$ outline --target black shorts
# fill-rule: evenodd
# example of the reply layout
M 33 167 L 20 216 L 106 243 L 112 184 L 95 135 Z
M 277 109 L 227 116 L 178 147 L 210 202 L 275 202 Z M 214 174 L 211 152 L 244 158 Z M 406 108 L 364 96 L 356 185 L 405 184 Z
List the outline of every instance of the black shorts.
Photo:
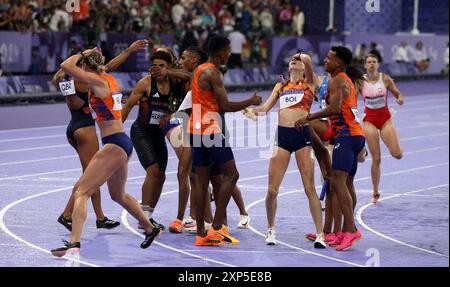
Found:
M 305 126 L 299 129 L 294 128 L 290 128 L 279 126 L 277 132 L 277 139 L 274 145 L 282 148 L 290 153 L 295 152 L 307 146 L 311 146 L 311 141 L 312 143 L 309 126 Z
M 150 166 L 156 163 L 158 164 L 161 171 L 165 171 L 167 167 L 168 157 L 168 152 L 164 134 L 160 127 L 156 125 L 152 125 L 140 122 L 139 119 L 132 124 L 130 133 L 133 144 L 135 148 L 140 162 L 143 168 L 146 169 Z
M 90 126 L 95 126 L 95 122 L 90 114 L 86 114 L 85 116 L 78 116 L 76 117 L 72 116 L 72 118 L 68 125 L 66 130 L 66 134 L 69 144 L 75 148 L 77 151 L 77 143 L 74 134 L 77 129 Z

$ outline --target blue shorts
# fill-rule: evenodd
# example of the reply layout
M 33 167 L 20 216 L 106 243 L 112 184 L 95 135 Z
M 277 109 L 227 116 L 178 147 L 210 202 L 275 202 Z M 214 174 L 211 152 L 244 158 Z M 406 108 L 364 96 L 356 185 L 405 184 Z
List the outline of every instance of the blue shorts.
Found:
M 182 124 L 183 123 L 182 120 L 181 120 L 177 118 L 172 118 L 169 123 L 164 127 L 162 131 L 165 137 L 169 131 L 174 128 Z
M 215 134 L 217 135 L 205 136 L 194 135 L 191 140 L 193 145 L 192 146 L 193 170 L 199 167 L 214 166 L 220 168 L 224 164 L 234 159 L 233 153 L 226 137 L 221 134 Z
M 358 162 L 358 155 L 365 146 L 365 137 L 361 136 L 337 136 L 332 157 L 332 169 L 347 172 L 351 176 L 355 176 L 357 170 Z
M 118 146 L 122 148 L 126 153 L 128 157 L 130 157 L 133 151 L 133 145 L 131 140 L 123 131 L 122 133 L 118 133 L 107 136 L 103 138 L 102 137 L 102 142 L 103 146 L 107 144 L 113 144 Z
M 278 125 L 277 135 L 277 139 L 274 145 L 282 148 L 290 153 L 295 152 L 307 146 L 311 146 L 311 141 L 312 143 L 309 126 L 305 126 L 300 129 L 283 127 Z

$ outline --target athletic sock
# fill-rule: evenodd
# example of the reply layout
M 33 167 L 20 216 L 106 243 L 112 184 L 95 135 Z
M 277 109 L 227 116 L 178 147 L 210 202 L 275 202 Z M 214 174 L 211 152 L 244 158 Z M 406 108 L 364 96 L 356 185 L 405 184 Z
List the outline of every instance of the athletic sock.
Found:
M 151 206 L 145 205 L 141 205 L 142 209 L 143 209 L 144 213 L 146 216 L 146 218 L 151 218 L 154 211 L 154 208 L 149 207 Z

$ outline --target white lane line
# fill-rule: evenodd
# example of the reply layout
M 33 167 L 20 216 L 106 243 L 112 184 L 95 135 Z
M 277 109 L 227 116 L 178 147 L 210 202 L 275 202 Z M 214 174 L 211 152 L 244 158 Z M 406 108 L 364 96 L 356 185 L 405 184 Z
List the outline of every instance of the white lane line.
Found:
M 12 142 L 19 141 L 32 141 L 42 139 L 57 138 L 62 137 L 66 137 L 66 135 L 60 134 L 56 135 L 51 135 L 35 137 L 17 138 L 2 140 L 0 140 L 0 143 Z
M 427 95 L 427 100 L 415 100 L 414 97 L 420 97 L 420 95 L 413 96 L 408 99 L 411 99 L 405 103 L 409 105 L 408 106 L 417 104 L 422 105 L 420 104 L 425 104 L 430 105 L 428 104 L 436 102 L 439 103 L 445 103 L 449 102 L 448 93 L 435 93 Z M 24 128 L 14 129 L 4 130 L 0 130 L 0 134 L 14 132 L 15 132 L 42 130 L 61 128 L 65 128 L 68 126 L 66 125 L 55 125 L 53 126 L 40 127 L 30 128 Z M 127 122 L 128 123 L 135 120 L 130 118 Z M 357 102 L 362 104 L 362 100 Z M 438 99 L 433 99 L 436 98 Z
M 358 267 L 364 267 L 366 266 L 362 265 L 352 262 L 324 255 L 320 253 L 314 252 L 304 249 L 295 246 L 279 240 L 277 238 L 277 244 L 282 245 L 291 249 L 297 250 L 304 253 L 324 258 L 342 263 Z M 253 207 L 265 201 L 265 198 L 263 198 L 250 204 L 246 207 L 247 212 L 248 211 Z M 296 190 L 285 192 L 278 194 L 278 198 L 279 197 L 292 194 L 301 192 L 303 189 L 301 190 Z M 254 233 L 264 238 L 265 234 L 257 230 L 250 225 L 248 228 L 250 230 Z M 321 188 L 320 185 L 319 188 Z
M 399 140 L 402 142 L 409 141 L 413 141 L 419 139 L 424 139 L 432 137 L 447 136 L 450 134 L 447 132 L 445 133 L 437 133 L 428 135 L 424 135 L 420 136 L 412 137 L 401 139 Z M 446 139 L 448 138 L 446 137 L 445 137 Z
M 9 209 L 21 203 L 31 199 L 53 193 L 59 192 L 65 190 L 72 189 L 73 185 L 69 187 L 61 188 L 49 191 L 23 198 L 10 204 L 4 208 L 0 212 L 0 229 L 4 231 L 8 235 L 14 239 L 30 247 L 51 255 L 51 252 L 47 250 L 29 242 L 18 236 L 9 230 L 4 223 L 4 219 L 5 215 Z M 160 245 L 161 247 L 196 258 L 215 263 L 229 267 L 237 267 L 226 263 L 203 257 L 180 250 L 161 243 L 155 241 L 154 244 Z M 124 210 L 121 215 L 123 223 L 129 230 L 138 235 L 142 237 L 144 236 L 132 228 L 128 223 L 126 216 L 127 212 Z M 61 257 L 64 259 L 68 260 L 93 267 L 98 267 L 100 266 L 70 257 Z M 177 193 L 179 189 L 167 192 L 162 194 L 161 196 Z
M 435 165 L 430 165 L 422 167 L 414 168 L 403 171 L 400 171 L 383 174 L 383 176 L 386 176 L 399 174 L 407 172 L 417 171 L 419 170 L 437 167 L 447 165 L 450 163 L 448 162 L 447 162 Z M 245 181 L 249 181 L 268 177 L 268 175 L 262 175 L 260 176 L 251 177 L 240 179 L 239 178 L 239 182 Z M 299 173 L 299 171 L 297 167 L 296 169 L 288 170 L 285 174 Z M 360 178 L 355 180 L 355 181 L 371 179 L 371 177 L 367 177 L 363 178 Z M 387 157 L 391 157 L 389 156 L 384 156 Z M 318 169 L 318 167 L 315 168 Z
M 30 131 L 41 130 L 53 129 L 60 128 L 65 128 L 68 126 L 66 125 L 56 125 L 54 126 L 41 127 L 29 128 L 14 129 L 6 130 L 0 130 L 0 134 L 12 132 Z
M 401 241 L 385 235 L 377 231 L 370 227 L 363 221 L 362 217 L 362 213 L 368 208 L 375 205 L 371 203 L 363 206 L 357 211 L 356 217 L 359 224 L 369 231 L 383 238 L 394 242 L 398 244 L 418 250 L 439 256 L 449 258 L 449 256 L 447 255 L 436 252 L 415 246 Z M 448 187 L 450 184 L 441 185 L 425 188 L 398 194 L 383 198 L 380 198 L 379 202 L 390 199 L 410 195 L 416 193 L 428 191 L 433 190 L 444 187 Z
M 80 173 L 82 169 L 80 168 L 73 168 L 75 169 L 70 169 L 57 171 L 41 173 L 31 174 L 19 176 L 11 177 L 6 177 L 0 178 L 0 181 L 8 180 L 13 179 L 18 179 L 30 177 L 45 175 L 55 174 L 69 172 L 80 171 Z
M 233 134 L 232 130 L 233 131 L 241 130 L 246 129 L 251 129 L 251 123 L 248 119 L 243 117 L 242 120 L 243 122 L 248 123 L 243 125 L 233 125 L 241 119 L 234 117 L 226 120 L 231 134 Z M 60 134 L 53 135 L 39 136 L 33 137 L 13 138 L 4 140 L 0 140 L 0 143 L 3 143 L 19 141 L 27 141 L 44 139 L 53 138 L 64 138 L 66 137 L 65 133 L 58 133 Z M 434 111 L 439 108 L 448 108 L 448 106 L 442 105 L 438 106 L 412 109 L 402 109 L 396 110 L 403 114 L 411 112 L 415 113 L 419 111 L 433 110 Z M 273 124 L 275 127 L 278 124 Z M 416 128 L 418 127 L 413 127 Z
M 20 161 L 12 162 L 0 163 L 0 166 L 8 166 L 12 165 L 25 164 L 41 162 L 46 161 L 59 160 L 73 158 L 78 158 L 78 155 L 73 155 L 69 156 L 63 156 L 57 157 L 45 158 L 30 160 Z
M 382 174 L 381 176 L 389 176 L 394 175 L 411 172 L 412 171 L 416 171 L 424 169 L 432 168 L 450 164 L 447 162 L 435 165 L 424 166 L 410 169 L 387 173 Z M 252 203 L 246 207 L 247 212 L 251 207 L 252 207 L 260 203 L 265 201 L 265 197 L 261 199 Z M 300 249 L 287 243 L 276 240 L 281 244 L 288 247 L 303 251 L 303 249 Z M 250 226 L 249 229 L 253 231 L 255 233 L 263 237 L 266 235 L 262 233 L 255 229 Z M 282 196 L 290 194 L 297 192 L 300 192 L 297 190 L 293 190 L 295 191 L 290 191 L 282 193 L 281 193 L 277 196 Z M 359 178 L 354 180 L 354 182 L 358 182 L 368 180 L 372 178 L 370 177 L 366 177 L 362 178 Z M 298 170 L 294 170 L 286 173 L 298 172 Z M 263 176 L 257 177 L 258 178 L 268 177 L 268 175 Z M 316 186 L 316 189 L 320 189 L 322 187 L 320 186 Z M 352 264 L 354 263 L 348 262 L 345 263 Z M 321 253 L 319 256 L 324 257 Z M 398 196 L 402 196 L 400 195 L 395 195 L 394 197 Z M 310 252 L 310 251 L 305 250 L 305 251 Z
M 14 179 L 18 179 L 30 177 L 46 175 L 70 172 L 81 170 L 82 169 L 70 169 L 51 172 L 40 173 L 24 175 L 12 177 L 6 177 L 0 178 L 0 181 L 2 181 Z M 450 146 L 441 146 L 437 147 L 407 152 L 405 152 L 404 155 L 414 154 L 431 151 L 442 149 L 448 149 Z M 238 162 L 238 165 L 245 164 L 267 161 L 271 159 L 258 159 Z M 240 179 L 240 181 L 246 181 L 260 178 L 264 178 L 266 176 L 258 176 L 256 177 L 247 178 L 243 179 Z M 132 180 L 145 178 L 145 176 L 138 176 L 134 177 L 128 177 L 128 180 Z M 177 170 L 172 172 L 167 172 L 166 175 L 177 174 Z M 129 164 L 138 164 L 140 161 L 130 161 Z M 392 157 L 388 154 L 381 157 L 383 159 Z M 287 172 L 288 174 L 296 171 L 292 170 Z M 366 161 L 371 161 L 371 158 L 367 158 Z M 169 160 L 177 157 L 169 157 Z M 7 165 L 5 164 L 0 164 L 0 165 Z
M 20 242 L 32 248 L 43 252 L 52 256 L 50 251 L 42 248 L 23 239 L 12 232 L 5 226 L 4 219 L 5 215 L 9 209 L 25 201 L 41 196 L 53 193 L 71 189 L 74 187 L 72 186 L 69 187 L 61 188 L 34 195 L 27 197 L 23 198 L 8 205 L 1 210 L 0 211 L 0 229 L 4 231 L 7 235 Z M 61 257 L 64 259 L 82 264 L 93 267 L 99 267 L 99 266 L 80 260 L 74 258 L 66 257 Z
M 31 247 L 42 251 L 47 253 L 51 253 L 50 252 L 26 241 L 17 236 L 8 229 L 4 224 L 3 218 L 7 211 L 8 210 L 15 205 L 30 199 L 40 196 L 56 192 L 73 188 L 72 186 L 68 187 L 54 190 L 31 196 L 17 201 L 9 205 L 0 211 L 0 228 L 7 234 L 17 240 L 22 242 L 27 245 Z M 330 257 L 317 253 L 306 250 L 284 243 L 285 246 L 301 251 L 311 254 L 337 261 L 357 266 L 363 266 L 357 264 Z M 441 166 L 444 165 L 448 165 L 448 162 L 442 164 L 427 166 L 405 170 L 386 174 L 382 176 L 391 175 L 424 169 L 428 168 Z M 132 232 L 141 235 L 128 224 L 126 217 L 126 212 L 124 215 L 122 212 L 122 220 L 127 227 Z M 186 254 L 187 252 L 173 248 L 164 244 L 161 244 L 162 247 L 167 248 L 180 253 Z M 70 260 L 91 266 L 97 266 L 86 262 L 81 261 L 71 258 L 67 258 L 65 259 Z M 262 199 L 252 204 L 247 208 L 247 210 L 251 207 L 265 200 L 266 199 Z M 259 235 L 264 237 L 265 235 L 255 229 L 251 230 Z M 364 178 L 355 180 L 355 182 L 369 179 L 372 177 L 368 177 Z M 286 193 L 280 194 L 280 196 L 287 194 L 299 191 L 291 191 Z M 178 192 L 178 190 L 165 193 L 165 195 L 172 193 Z M 197 258 L 207 260 L 200 256 L 192 255 Z M 211 262 L 222 264 L 217 261 L 212 260 Z M 232 264 L 228 266 L 233 267 Z
M 43 146 L 30 148 L 12 149 L 8 150 L 4 150 L 0 151 L 0 154 L 18 152 L 30 151 L 41 150 L 59 148 L 73 148 L 67 143 L 65 144 L 57 145 Z
M 179 253 L 192 257 L 206 261 L 229 267 L 238 267 L 224 262 L 211 259 L 202 256 L 196 255 L 180 249 L 178 249 L 162 243 L 157 240 L 156 240 L 152 244 L 156 244 L 162 247 L 173 251 Z M 132 227 L 129 223 L 127 219 L 128 212 L 124 209 L 121 214 L 121 220 L 126 228 L 132 233 L 137 235 L 141 237 L 141 238 L 145 238 L 145 236 L 140 232 Z M 173 191 L 172 191 L 161 194 L 161 196 L 167 195 L 172 193 L 176 193 L 179 191 L 177 190 Z M 221 248 L 219 247 L 210 247 L 213 248 Z M 197 251 L 201 252 L 201 249 Z

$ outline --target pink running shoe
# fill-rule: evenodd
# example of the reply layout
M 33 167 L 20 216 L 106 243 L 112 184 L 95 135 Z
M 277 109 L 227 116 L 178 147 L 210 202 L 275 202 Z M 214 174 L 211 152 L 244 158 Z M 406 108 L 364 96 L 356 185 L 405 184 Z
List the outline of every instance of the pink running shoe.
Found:
M 340 245 L 345 235 L 345 233 L 343 232 L 339 232 L 335 235 L 335 239 L 332 241 L 326 242 L 331 246 L 336 246 Z
M 305 235 L 306 238 L 311 241 L 315 241 L 317 236 L 315 233 L 309 233 Z
M 328 233 L 324 233 L 325 242 L 328 243 L 334 241 L 336 238 L 336 234 L 333 232 L 329 232 L 331 233 L 326 234 Z
M 348 249 L 360 239 L 361 239 L 362 235 L 359 231 L 357 231 L 354 233 L 346 232 L 344 233 L 345 235 L 340 245 L 336 247 L 336 251 L 343 251 Z

